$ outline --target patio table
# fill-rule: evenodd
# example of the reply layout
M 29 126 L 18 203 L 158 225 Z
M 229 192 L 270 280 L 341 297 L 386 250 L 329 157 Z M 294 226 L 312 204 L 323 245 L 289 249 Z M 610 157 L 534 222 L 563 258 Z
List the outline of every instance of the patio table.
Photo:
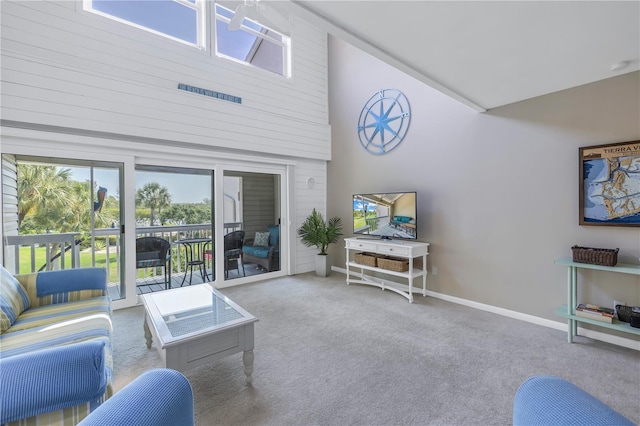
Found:
M 184 245 L 185 249 L 186 263 L 184 276 L 180 286 L 182 287 L 186 280 L 188 270 L 190 269 L 189 284 L 190 286 L 192 283 L 193 270 L 196 266 L 199 270 L 204 283 L 209 279 L 206 269 L 203 247 L 205 243 L 210 242 L 212 238 L 190 238 L 174 241 L 178 244 Z

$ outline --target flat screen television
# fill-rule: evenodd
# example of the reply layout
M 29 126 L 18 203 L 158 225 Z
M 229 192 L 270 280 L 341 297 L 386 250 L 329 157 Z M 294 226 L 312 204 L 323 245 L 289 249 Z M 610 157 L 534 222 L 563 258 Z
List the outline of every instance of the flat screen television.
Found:
M 395 192 L 391 193 L 353 194 L 353 234 L 362 235 L 387 239 L 398 239 L 413 240 L 417 238 L 417 192 Z

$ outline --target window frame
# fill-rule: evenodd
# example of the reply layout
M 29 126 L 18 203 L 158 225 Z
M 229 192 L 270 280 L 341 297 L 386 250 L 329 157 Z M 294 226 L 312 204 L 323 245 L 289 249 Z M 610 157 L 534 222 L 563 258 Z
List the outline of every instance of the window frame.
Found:
M 212 37 L 212 44 L 211 51 L 217 57 L 225 59 L 237 63 L 274 74 L 287 79 L 291 79 L 291 37 L 261 23 L 245 17 L 238 31 L 243 31 L 260 39 L 274 44 L 282 48 L 282 74 L 255 65 L 250 62 L 227 55 L 218 52 L 218 47 L 217 26 L 220 20 L 227 25 L 232 19 L 218 13 L 217 8 L 219 7 L 229 12 L 233 15 L 234 11 L 214 1 L 212 4 L 212 16 L 213 16 L 211 28 Z M 245 25 L 244 21 L 249 21 L 261 27 L 264 32 L 258 31 Z M 255 42 L 250 51 L 253 58 L 257 50 Z M 282 39 L 280 40 L 276 39 L 268 35 L 269 31 L 276 34 Z
M 93 8 L 93 0 L 82 0 L 82 7 L 84 11 L 95 14 L 114 21 L 175 41 L 189 46 L 198 48 L 202 50 L 206 50 L 207 13 L 206 0 L 196 0 L 192 2 L 188 0 L 170 0 L 179 5 L 190 8 L 196 12 L 196 44 L 190 42 L 162 32 L 110 14 Z

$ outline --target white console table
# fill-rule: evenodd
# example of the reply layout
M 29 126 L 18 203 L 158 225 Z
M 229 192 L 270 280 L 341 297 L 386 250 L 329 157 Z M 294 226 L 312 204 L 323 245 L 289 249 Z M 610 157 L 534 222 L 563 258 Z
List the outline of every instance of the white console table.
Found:
M 353 283 L 370 285 L 395 292 L 407 298 L 411 304 L 413 300 L 413 293 L 417 291 L 426 296 L 427 259 L 429 243 L 411 241 L 389 240 L 377 240 L 366 238 L 345 238 L 346 260 L 347 277 L 346 279 L 347 285 Z M 399 272 L 356 263 L 353 259 L 353 255 L 359 252 L 366 252 L 402 258 L 409 260 L 409 271 Z M 408 281 L 407 285 L 399 282 L 381 278 L 373 274 L 382 273 Z M 413 280 L 418 277 L 422 277 L 422 289 L 413 287 Z M 414 259 L 422 257 L 422 264 L 420 269 L 414 268 Z

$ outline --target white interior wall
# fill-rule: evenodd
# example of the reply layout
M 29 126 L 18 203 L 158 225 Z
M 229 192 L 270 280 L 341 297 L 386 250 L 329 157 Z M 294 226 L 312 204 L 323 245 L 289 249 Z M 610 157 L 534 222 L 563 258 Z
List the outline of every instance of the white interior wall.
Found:
M 328 160 L 330 155 L 330 131 L 328 127 L 327 95 L 326 34 L 299 21 L 293 40 L 292 62 L 293 76 L 288 79 L 273 73 L 218 57 L 209 50 L 203 50 L 84 11 L 80 1 L 3 1 L 1 21 L 2 64 L 1 112 L 4 125 L 30 123 L 137 137 L 151 138 L 171 144 L 177 142 L 224 149 Z M 177 89 L 179 83 L 242 97 L 242 104 L 237 104 Z
M 329 92 L 333 158 L 328 165 L 328 213 L 348 220 L 351 216 L 351 197 L 355 193 L 418 191 L 418 239 L 430 242 L 429 269 L 428 289 L 443 294 L 551 320 L 562 321 L 553 311 L 566 302 L 566 268 L 554 265 L 555 258 L 571 256 L 571 245 L 620 249 L 619 262 L 637 264 L 640 253 L 640 228 L 578 226 L 578 147 L 640 139 L 640 73 L 634 73 L 506 106 L 479 114 L 342 41 L 329 38 Z M 412 110 L 411 122 L 406 138 L 399 147 L 385 155 L 370 155 L 358 142 L 357 124 L 360 111 L 371 95 L 386 87 L 400 90 L 408 97 Z M 640 306 L 640 276 L 592 272 L 579 273 L 579 300 L 610 306 L 614 299 Z M 330 249 L 336 256 L 333 266 L 344 265 L 344 247 L 338 243 Z M 347 221 L 346 234 L 352 235 L 351 222 Z
M 326 162 L 331 152 L 327 97 L 327 44 L 326 33 L 293 18 L 296 30 L 292 40 L 292 78 L 287 79 L 269 72 L 216 57 L 209 51 L 201 50 L 83 11 L 81 1 L 2 1 L 0 112 L 4 142 L 0 152 L 38 155 L 42 147 L 94 159 L 103 153 L 132 155 L 146 164 L 159 159 L 202 162 L 206 159 L 223 158 L 237 167 L 255 164 L 281 164 L 295 176 L 314 176 L 318 186 L 311 192 L 303 180 L 290 183 L 290 226 L 301 223 L 313 206 L 323 211 L 326 207 Z M 242 105 L 178 90 L 178 82 L 242 97 Z M 291 264 L 291 273 L 311 271 L 308 251 L 292 258 L 301 262 Z M 295 240 L 295 229 L 288 232 Z
M 106 158 L 110 161 L 122 161 L 120 159 L 131 159 L 131 168 L 135 164 L 188 167 L 237 170 L 254 172 L 281 173 L 285 170 L 291 175 L 289 182 L 284 182 L 290 189 L 285 192 L 294 198 L 287 200 L 290 212 L 284 223 L 289 223 L 288 227 L 282 229 L 282 240 L 284 245 L 288 240 L 291 251 L 299 249 L 294 226 L 302 222 L 312 207 L 322 209 L 326 208 L 326 162 L 319 160 L 296 160 L 262 156 L 242 156 L 195 149 L 177 149 L 173 147 L 163 147 L 157 152 L 149 152 L 148 145 L 130 141 L 118 141 L 74 135 L 12 128 L 4 128 L 2 151 L 23 155 L 32 155 L 84 159 Z M 313 253 L 307 251 L 299 255 L 288 252 L 290 263 L 283 260 L 283 272 L 292 274 L 313 271 Z M 128 212 L 125 224 L 128 229 L 135 228 L 135 213 L 128 206 L 133 206 L 135 193 L 135 183 L 133 179 L 125 182 L 124 193 L 131 193 L 131 198 L 125 199 L 124 209 Z M 318 190 L 310 191 L 306 184 L 306 178 L 302 183 L 298 176 L 314 176 L 318 183 Z M 135 244 L 132 239 L 126 248 L 131 253 L 135 252 Z M 135 172 L 131 171 L 128 176 L 133 177 Z M 132 275 L 128 280 L 135 281 Z M 302 199 L 298 204 L 296 197 Z
M 291 208 L 293 220 L 291 228 L 295 239 L 295 245 L 291 247 L 296 259 L 295 262 L 296 268 L 293 273 L 301 273 L 315 270 L 315 257 L 319 251 L 314 247 L 305 247 L 297 236 L 297 230 L 302 224 L 314 208 L 326 216 L 327 209 L 326 201 L 327 187 L 327 163 L 322 161 L 306 160 L 297 162 L 295 174 L 293 178 L 295 190 L 294 191 L 294 197 L 295 203 Z

